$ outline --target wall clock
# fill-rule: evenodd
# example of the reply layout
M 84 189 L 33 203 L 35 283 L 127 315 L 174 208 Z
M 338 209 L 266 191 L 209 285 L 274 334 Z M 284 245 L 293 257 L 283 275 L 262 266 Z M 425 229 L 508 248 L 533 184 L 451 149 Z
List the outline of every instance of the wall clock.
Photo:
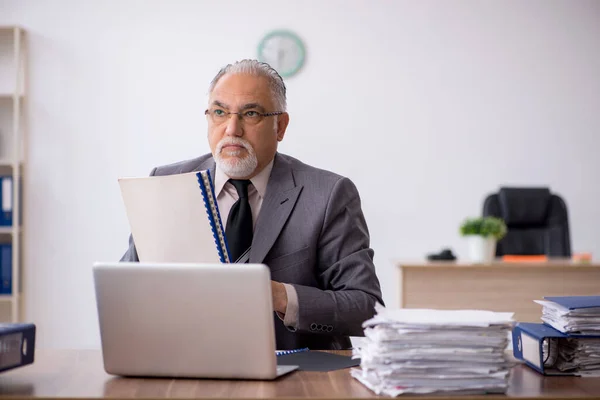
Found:
M 283 77 L 290 77 L 296 74 L 300 70 L 304 63 L 305 57 L 305 48 L 303 43 L 299 36 L 290 31 L 282 30 L 278 30 L 268 33 L 260 42 L 258 48 L 258 57 L 259 61 L 265 62 L 272 66 Z

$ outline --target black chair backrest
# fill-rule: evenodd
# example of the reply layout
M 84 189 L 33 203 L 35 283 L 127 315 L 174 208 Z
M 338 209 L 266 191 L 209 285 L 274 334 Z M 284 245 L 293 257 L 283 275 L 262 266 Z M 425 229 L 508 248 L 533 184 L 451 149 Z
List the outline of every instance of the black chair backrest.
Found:
M 550 192 L 549 188 L 535 188 L 501 187 L 499 192 L 488 195 L 484 201 L 483 216 L 495 216 L 503 219 L 507 226 L 507 235 L 497 243 L 496 255 L 500 256 L 508 254 L 529 255 L 546 255 L 550 257 L 571 257 L 570 237 L 567 208 L 563 199 L 559 196 Z

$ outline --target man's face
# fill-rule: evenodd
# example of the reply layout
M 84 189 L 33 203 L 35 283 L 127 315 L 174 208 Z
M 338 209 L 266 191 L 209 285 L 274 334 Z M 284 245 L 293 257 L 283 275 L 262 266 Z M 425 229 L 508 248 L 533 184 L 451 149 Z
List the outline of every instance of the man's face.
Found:
M 278 142 L 282 140 L 290 118 L 287 113 L 275 116 L 257 117 L 258 113 L 265 113 L 283 111 L 275 108 L 275 104 L 271 94 L 267 78 L 244 74 L 227 74 L 220 78 L 210 95 L 208 108 L 210 112 L 207 118 L 208 122 L 208 138 L 211 151 L 218 165 L 229 177 L 239 179 L 249 179 L 258 173 L 272 160 L 277 149 Z M 234 112 L 246 115 L 241 120 L 237 114 L 226 115 L 230 112 Z

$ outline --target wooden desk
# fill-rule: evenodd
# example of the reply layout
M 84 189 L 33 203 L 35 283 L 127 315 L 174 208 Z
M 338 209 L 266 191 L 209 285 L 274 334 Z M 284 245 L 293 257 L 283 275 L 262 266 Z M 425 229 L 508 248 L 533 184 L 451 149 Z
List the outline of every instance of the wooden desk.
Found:
M 473 308 L 515 312 L 515 320 L 522 322 L 541 322 L 541 306 L 532 301 L 548 296 L 573 295 L 600 295 L 600 264 L 575 263 L 569 260 L 553 260 L 542 263 L 507 263 L 497 262 L 487 265 L 483 265 L 449 262 L 397 263 L 399 273 L 400 291 L 399 307 L 410 308 L 467 309 Z
M 94 350 L 37 350 L 35 364 L 0 374 L 0 398 L 23 399 L 96 399 L 100 398 L 123 399 L 141 399 L 237 398 L 371 398 L 376 396 L 364 386 L 350 376 L 348 369 L 326 373 L 297 371 L 273 381 L 248 381 L 173 379 L 143 379 L 114 377 L 104 373 L 101 352 Z M 511 373 L 508 396 L 521 399 L 536 398 L 555 399 L 569 397 L 600 398 L 600 378 L 554 377 L 545 377 L 520 364 Z M 471 396 L 473 400 L 506 397 L 499 395 Z M 441 396 L 418 396 L 422 400 L 430 398 L 440 400 Z

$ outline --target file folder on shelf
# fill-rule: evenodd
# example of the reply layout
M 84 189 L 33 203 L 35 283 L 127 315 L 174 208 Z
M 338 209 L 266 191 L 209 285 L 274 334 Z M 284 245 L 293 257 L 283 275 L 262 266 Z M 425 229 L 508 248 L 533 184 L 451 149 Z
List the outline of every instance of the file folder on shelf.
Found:
M 13 203 L 12 192 L 13 186 L 12 181 L 13 181 L 11 176 L 0 176 L 0 195 L 1 203 L 0 222 L 0 226 L 12 226 Z
M 567 342 L 572 340 L 583 341 L 590 340 L 590 343 L 598 343 L 600 336 L 567 335 L 545 324 L 539 323 L 517 323 L 512 332 L 513 352 L 515 358 L 522 360 L 530 367 L 542 374 L 547 375 L 575 375 L 584 376 L 590 374 L 594 374 L 594 376 L 599 376 L 597 370 L 591 371 L 575 368 L 560 370 L 558 361 L 561 348 L 570 346 Z
M 14 210 L 15 204 L 13 204 L 13 198 L 14 184 L 12 175 L 0 175 L 0 226 L 9 227 L 13 225 Z M 23 210 L 21 196 L 22 198 L 22 179 L 18 179 L 20 184 L 18 200 L 19 204 L 19 225 L 21 225 Z
M 0 372 L 34 363 L 35 342 L 36 332 L 36 326 L 31 323 L 0 323 Z
M 12 243 L 2 243 L 0 246 L 0 294 L 5 295 L 12 295 Z

